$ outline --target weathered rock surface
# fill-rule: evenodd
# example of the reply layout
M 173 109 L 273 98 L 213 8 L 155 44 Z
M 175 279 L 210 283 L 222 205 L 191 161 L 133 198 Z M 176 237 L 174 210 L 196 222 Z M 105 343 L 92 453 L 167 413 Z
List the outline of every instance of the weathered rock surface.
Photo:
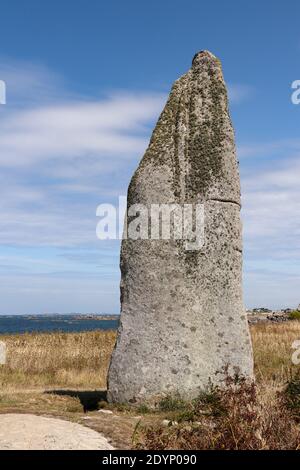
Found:
M 108 399 L 117 402 L 130 402 L 151 401 L 164 394 L 180 393 L 185 398 L 193 398 L 211 382 L 218 383 L 222 380 L 224 368 L 229 365 L 229 374 L 237 373 L 251 378 L 253 373 L 252 351 L 242 294 L 242 243 L 240 213 L 240 184 L 233 129 L 228 111 L 227 93 L 219 60 L 209 52 L 203 50 L 194 57 L 191 69 L 174 84 L 168 100 L 154 131 L 148 148 L 133 177 L 128 190 L 128 208 L 133 204 L 170 204 L 203 203 L 205 213 L 205 245 L 199 250 L 187 251 L 183 240 L 123 240 L 121 252 L 121 318 L 117 341 L 111 362 L 108 379 Z

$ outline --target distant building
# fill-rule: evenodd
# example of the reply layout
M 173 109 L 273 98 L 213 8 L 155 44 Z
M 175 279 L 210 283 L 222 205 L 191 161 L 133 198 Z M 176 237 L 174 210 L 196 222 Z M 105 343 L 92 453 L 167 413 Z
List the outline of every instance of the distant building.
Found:
M 288 309 L 283 309 L 280 311 L 286 314 L 288 314 L 292 312 L 294 310 L 290 308 L 286 308 Z
M 267 314 L 272 313 L 272 310 L 265 308 L 255 308 L 251 311 L 255 314 Z

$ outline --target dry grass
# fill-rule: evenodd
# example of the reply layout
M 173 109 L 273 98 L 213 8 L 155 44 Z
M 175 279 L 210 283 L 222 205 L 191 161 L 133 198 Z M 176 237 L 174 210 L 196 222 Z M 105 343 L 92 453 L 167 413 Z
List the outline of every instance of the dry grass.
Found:
M 1 389 L 13 389 L 53 387 L 82 387 L 86 389 L 105 388 L 107 370 L 116 335 L 114 331 L 99 331 L 76 333 L 60 333 L 9 335 L 1 335 L 0 340 L 5 342 L 8 350 L 6 366 L 0 366 L 0 379 Z M 255 364 L 255 372 L 256 378 L 259 383 L 275 386 L 281 386 L 288 381 L 298 368 L 292 365 L 291 356 L 293 352 L 291 343 L 300 338 L 300 321 L 292 321 L 281 324 L 257 324 L 251 327 Z
M 208 402 L 208 406 L 222 406 L 226 413 L 221 416 L 203 414 L 203 403 L 196 406 L 178 401 L 177 405 L 166 403 L 155 413 L 139 410 L 131 410 L 114 407 L 113 412 L 118 415 L 118 419 L 112 422 L 111 418 L 96 411 L 89 413 L 90 419 L 84 423 L 110 436 L 119 448 L 130 448 L 131 438 L 136 422 L 136 414 L 142 415 L 140 431 L 134 433 L 135 441 L 139 447 L 152 449 L 165 448 L 209 448 L 262 448 L 297 448 L 300 441 L 297 421 L 285 405 L 282 390 L 300 368 L 292 365 L 291 357 L 293 352 L 292 343 L 300 337 L 300 321 L 292 321 L 281 324 L 258 324 L 251 326 L 255 364 L 255 373 L 258 385 L 255 390 L 243 388 L 238 392 L 220 394 L 216 403 Z M 0 341 L 5 341 L 8 349 L 8 363 L 0 368 L 0 412 L 21 411 L 56 415 L 79 421 L 84 418 L 81 394 L 60 395 L 56 393 L 46 394 L 42 390 L 64 389 L 75 390 L 100 390 L 105 388 L 107 371 L 111 354 L 115 341 L 116 333 L 112 331 L 96 331 L 83 333 L 68 333 L 9 335 L 0 335 Z M 180 424 L 164 429 L 159 425 L 165 417 Z
M 105 388 L 107 371 L 111 354 L 115 341 L 116 333 L 112 331 L 95 331 L 83 333 L 57 333 L 43 334 L 1 335 L 0 340 L 5 342 L 7 347 L 7 364 L 0 367 L 0 391 L 43 388 L 52 387 L 98 389 Z
M 155 426 L 145 426 L 140 430 L 139 437 L 136 443 L 136 448 L 148 450 L 281 450 L 300 450 L 300 432 L 292 413 L 286 406 L 284 395 L 269 396 L 267 400 L 264 394 L 260 395 L 261 390 L 253 383 L 248 383 L 243 380 L 238 380 L 227 377 L 226 388 L 213 388 L 210 392 L 202 393 L 196 400 L 187 403 L 184 411 L 180 405 L 177 422 L 167 427 L 161 425 Z
M 295 340 L 300 340 L 300 321 L 290 321 L 280 324 L 265 323 L 263 324 L 257 324 L 251 327 L 252 340 L 253 344 L 255 367 L 255 374 L 257 382 L 271 386 L 282 386 L 299 370 L 299 366 L 293 366 L 291 357 L 293 352 L 292 345 Z
M 228 376 L 226 389 L 216 388 L 194 401 L 185 404 L 170 397 L 170 401 L 178 407 L 167 418 L 179 423 L 166 428 L 160 425 L 141 427 L 136 448 L 160 450 L 165 449 L 247 450 L 300 449 L 299 415 L 300 411 L 300 396 L 294 393 L 299 394 L 300 388 L 299 378 L 294 381 L 290 381 L 299 375 L 300 368 L 292 364 L 292 345 L 295 340 L 300 339 L 300 321 L 292 321 L 281 324 L 257 324 L 251 327 L 255 365 L 256 384 L 248 384 L 242 381 L 236 383 Z M 287 395 L 286 390 L 293 391 L 293 396 Z
M 0 379 L 1 389 L 8 388 L 17 389 L 54 386 L 67 387 L 82 387 L 88 389 L 105 387 L 107 370 L 116 335 L 114 331 L 99 331 L 76 333 L 60 333 L 9 335 L 1 335 L 0 340 L 6 342 L 8 353 L 6 366 L 0 366 Z M 257 324 L 251 327 L 255 364 L 255 374 L 258 382 L 275 386 L 280 386 L 287 382 L 299 367 L 293 365 L 291 359 L 293 342 L 300 338 L 300 321 L 292 321 L 281 324 Z

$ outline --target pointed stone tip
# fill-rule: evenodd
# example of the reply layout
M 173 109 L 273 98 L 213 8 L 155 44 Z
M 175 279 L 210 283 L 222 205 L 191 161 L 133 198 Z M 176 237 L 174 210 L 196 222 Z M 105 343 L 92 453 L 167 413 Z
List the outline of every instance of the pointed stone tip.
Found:
M 209 51 L 207 50 L 203 50 L 198 52 L 194 55 L 192 62 L 192 66 L 193 65 L 200 63 L 204 59 L 205 61 L 210 60 L 214 62 L 219 62 L 219 59 L 213 54 Z

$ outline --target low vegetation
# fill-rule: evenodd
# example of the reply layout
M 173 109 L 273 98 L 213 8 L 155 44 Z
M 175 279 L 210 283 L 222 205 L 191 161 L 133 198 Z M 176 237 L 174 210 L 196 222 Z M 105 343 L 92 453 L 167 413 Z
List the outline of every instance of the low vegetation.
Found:
M 250 450 L 275 449 L 300 449 L 300 434 L 299 430 L 300 414 L 300 367 L 292 364 L 292 345 L 296 339 L 300 339 L 300 321 L 291 321 L 281 324 L 264 323 L 253 325 L 251 329 L 254 353 L 256 383 L 248 383 L 238 378 L 234 379 L 228 376 L 225 388 L 212 387 L 210 391 L 199 396 L 196 400 L 186 403 L 178 396 L 164 398 L 159 407 L 167 421 L 163 421 L 158 425 L 141 427 L 136 445 L 139 449 L 153 449 L 157 450 L 168 449 Z
M 213 387 L 208 393 L 202 394 L 196 399 L 187 403 L 184 408 L 181 404 L 176 416 L 173 413 L 173 421 L 169 421 L 167 426 L 164 425 L 145 427 L 140 430 L 140 436 L 135 448 L 141 449 L 170 450 L 176 449 L 185 450 L 262 450 L 289 449 L 296 450 L 300 448 L 300 433 L 292 411 L 286 404 L 286 391 L 279 392 L 268 401 L 261 393 L 261 391 L 257 385 L 241 380 L 235 380 L 228 377 L 226 388 Z
M 299 427 L 300 421 L 300 366 L 293 365 L 291 358 L 293 353 L 292 344 L 300 338 L 300 322 L 295 320 L 279 324 L 265 323 L 253 325 L 251 329 L 254 351 L 256 384 L 247 383 L 238 378 L 227 378 L 227 388 L 212 387 L 208 392 L 202 394 L 195 400 L 188 402 L 178 395 L 164 397 L 153 412 L 145 403 L 134 409 L 124 406 L 108 406 L 102 395 L 94 394 L 93 409 L 109 407 L 118 416 L 118 420 L 112 420 L 105 413 L 89 412 L 98 419 L 92 424 L 116 440 L 122 434 L 121 446 L 134 446 L 140 449 L 300 449 Z M 57 333 L 49 334 L 1 335 L 0 340 L 6 342 L 8 353 L 7 365 L 0 366 L 0 411 L 23 410 L 39 413 L 58 414 L 68 419 L 83 419 L 84 403 L 89 392 L 105 389 L 107 371 L 116 336 L 115 332 L 94 331 L 83 333 Z M 51 394 L 41 392 L 57 389 L 70 391 L 68 396 L 63 393 Z
M 255 369 L 255 376 L 258 383 L 261 384 L 276 387 L 283 387 L 288 381 L 292 379 L 295 373 L 299 370 L 300 366 L 293 365 L 292 360 L 293 351 L 292 346 L 295 341 L 300 339 L 300 322 L 296 321 L 289 321 L 281 324 L 265 323 L 260 323 L 252 326 L 251 331 L 254 355 Z
M 293 414 L 294 419 L 298 422 L 300 422 L 300 373 L 298 372 L 293 379 L 290 380 L 287 385 L 285 389 L 285 396 L 286 404 L 288 408 Z
M 294 311 L 289 314 L 289 319 L 292 320 L 300 320 L 300 311 L 298 310 Z
M 89 389 L 106 387 L 106 377 L 111 353 L 115 343 L 116 333 L 112 331 L 93 331 L 84 333 L 60 333 L 9 335 L 1 335 L 0 340 L 5 342 L 7 349 L 7 364 L 0 367 L 0 391 L 43 388 L 47 387 L 80 388 Z

